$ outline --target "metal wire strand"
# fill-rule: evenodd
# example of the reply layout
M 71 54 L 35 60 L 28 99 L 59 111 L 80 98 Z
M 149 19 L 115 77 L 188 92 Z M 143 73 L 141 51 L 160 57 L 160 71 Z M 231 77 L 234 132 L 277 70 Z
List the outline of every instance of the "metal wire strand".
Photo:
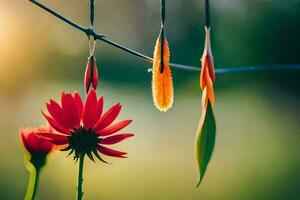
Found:
M 138 57 L 148 62 L 152 63 L 153 59 L 150 57 L 134 50 L 129 48 L 110 39 L 103 34 L 96 33 L 93 29 L 89 28 L 85 28 L 75 23 L 61 15 L 55 11 L 49 8 L 43 4 L 35 0 L 28 0 L 59 19 L 64 22 L 86 34 L 86 35 L 94 37 L 95 40 L 99 40 L 124 51 L 130 54 Z M 279 64 L 281 65 L 258 66 L 249 66 L 231 67 L 227 68 L 219 67 L 216 68 L 216 73 L 220 74 L 229 73 L 242 73 L 246 72 L 269 71 L 291 71 L 300 70 L 300 64 Z M 198 72 L 202 69 L 198 66 L 193 66 L 181 64 L 173 63 L 168 63 L 171 67 L 187 71 Z M 206 20 L 209 25 L 209 21 L 207 18 Z

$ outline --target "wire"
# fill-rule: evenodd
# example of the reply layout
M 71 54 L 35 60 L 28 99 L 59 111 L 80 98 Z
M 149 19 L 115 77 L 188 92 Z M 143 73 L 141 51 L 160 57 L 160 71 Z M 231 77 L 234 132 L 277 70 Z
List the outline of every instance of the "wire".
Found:
M 94 37 L 95 40 L 99 40 L 104 42 L 115 47 L 124 51 L 130 54 L 138 57 L 148 62 L 152 63 L 153 59 L 150 57 L 141 53 L 131 49 L 110 39 L 103 34 L 99 34 L 95 32 L 92 28 L 85 28 L 75 23 L 39 2 L 35 0 L 28 0 L 59 19 L 86 34 L 90 36 Z M 289 71 L 300 70 L 300 64 L 280 64 L 282 65 L 259 66 L 248 66 L 234 67 L 224 68 L 220 67 L 216 68 L 216 73 L 220 74 L 229 73 L 241 73 L 245 72 L 268 71 Z M 168 63 L 171 67 L 187 71 L 197 71 L 197 72 L 201 71 L 200 66 L 193 66 L 174 63 Z M 91 18 L 94 18 L 94 14 L 91 14 Z M 95 20 L 91 20 L 91 24 L 93 24 Z M 205 19 L 209 23 L 209 19 Z M 206 15 L 207 17 L 210 15 Z M 91 4 L 92 6 L 92 1 Z

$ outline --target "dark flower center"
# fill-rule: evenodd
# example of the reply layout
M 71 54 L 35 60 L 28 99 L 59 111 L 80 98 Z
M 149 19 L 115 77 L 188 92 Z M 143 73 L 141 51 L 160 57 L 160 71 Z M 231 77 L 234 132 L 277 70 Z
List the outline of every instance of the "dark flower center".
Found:
M 94 153 L 98 159 L 102 160 L 99 155 L 97 151 L 98 144 L 101 140 L 97 134 L 91 129 L 86 129 L 82 126 L 70 132 L 70 136 L 68 137 L 69 141 L 69 146 L 62 150 L 66 151 L 70 150 L 69 156 L 73 153 L 75 154 L 74 156 L 74 160 L 78 160 L 81 154 L 82 155 L 87 155 L 90 159 L 94 161 L 92 153 L 93 154 Z
M 98 135 L 91 129 L 87 129 L 87 130 L 82 127 L 78 128 L 73 131 L 71 131 L 71 135 L 69 138 L 69 143 L 75 150 L 75 151 L 77 150 L 82 153 L 88 153 L 92 151 L 93 151 L 93 149 L 97 148 L 97 145 L 99 141 Z

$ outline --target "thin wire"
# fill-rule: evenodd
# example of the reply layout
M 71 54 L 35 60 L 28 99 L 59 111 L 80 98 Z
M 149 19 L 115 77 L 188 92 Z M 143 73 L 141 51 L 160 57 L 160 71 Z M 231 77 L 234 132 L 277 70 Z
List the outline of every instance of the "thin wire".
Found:
M 278 65 L 260 66 L 246 66 L 238 67 L 222 68 L 218 68 L 214 71 L 219 74 L 232 73 L 247 73 L 261 71 L 299 71 L 300 69 L 300 64 L 276 64 Z
M 164 53 L 165 37 L 164 25 L 165 21 L 165 0 L 161 0 L 161 34 L 160 32 L 161 36 L 161 52 L 160 63 L 161 61 L 160 66 L 161 64 L 160 69 L 160 73 L 163 73 L 164 71 Z
M 103 34 L 99 34 L 94 31 L 94 30 L 86 28 L 80 26 L 68 19 L 42 4 L 34 0 L 28 0 L 31 2 L 61 20 L 75 28 L 83 32 L 89 36 L 93 36 L 95 40 L 100 40 L 108 44 L 120 49 L 124 51 L 140 58 L 148 62 L 152 63 L 153 59 L 152 58 L 141 53 L 131 49 L 110 39 Z M 216 69 L 216 73 L 222 74 L 227 73 L 248 72 L 263 71 L 274 71 L 287 70 L 289 71 L 300 70 L 300 64 L 282 64 L 282 65 L 260 66 L 252 66 L 238 67 L 222 68 L 218 68 Z M 201 71 L 200 67 L 193 66 L 174 63 L 168 63 L 171 67 L 187 71 L 191 71 L 193 72 L 198 71 L 196 72 Z
M 96 39 L 95 41 L 94 39 L 93 44 L 91 52 L 91 55 L 94 55 L 96 44 Z
M 90 21 L 91 29 L 93 29 L 94 23 L 94 0 L 90 0 Z
M 91 51 L 92 53 L 92 49 L 91 40 L 89 36 L 88 38 L 89 52 L 90 56 L 92 55 Z
M 209 0 L 205 0 L 205 26 L 210 27 L 210 7 Z
M 95 48 L 96 46 L 96 41 L 98 40 L 94 40 L 90 38 L 88 40 L 89 45 L 89 49 L 90 57 L 94 55 Z
M 90 0 L 90 24 L 91 30 L 93 30 L 94 24 L 94 0 Z M 91 58 L 94 54 L 96 44 L 96 40 L 94 37 L 93 43 L 91 46 L 91 41 L 90 36 L 88 36 L 89 42 L 90 56 Z
M 161 22 L 163 27 L 165 20 L 165 9 L 166 5 L 165 0 L 161 0 Z

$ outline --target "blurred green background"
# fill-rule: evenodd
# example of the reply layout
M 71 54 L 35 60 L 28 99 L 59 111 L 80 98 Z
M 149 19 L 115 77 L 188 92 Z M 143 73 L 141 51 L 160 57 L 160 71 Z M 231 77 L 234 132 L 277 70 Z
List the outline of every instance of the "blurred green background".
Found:
M 84 178 L 84 198 L 112 200 L 120 199 L 141 200 L 192 200 L 196 199 L 211 200 L 300 199 L 300 132 L 299 123 L 300 99 L 300 72 L 268 72 L 225 74 L 218 74 L 215 86 L 217 99 L 215 110 L 218 127 L 215 150 L 204 180 L 199 189 L 195 188 L 197 172 L 194 157 L 194 136 L 201 110 L 201 95 L 199 87 L 199 74 L 173 69 L 175 89 L 175 102 L 172 109 L 166 113 L 161 113 L 153 106 L 150 86 L 151 74 L 146 71 L 152 65 L 98 40 L 96 50 L 96 55 L 100 76 L 100 84 L 97 94 L 104 94 L 106 108 L 118 102 L 124 104 L 120 119 L 131 118 L 135 121 L 125 131 L 136 133 L 135 137 L 118 145 L 119 149 L 129 152 L 128 159 L 108 159 L 112 164 L 86 162 Z M 26 126 L 37 126 L 44 123 L 40 110 L 45 108 L 44 103 L 51 98 L 58 100 L 61 92 L 78 90 L 84 96 L 84 89 L 82 81 L 88 54 L 88 44 L 87 37 L 73 28 L 61 22 L 28 1 L 10 0 L 0 0 L 0 161 L 0 199 L 23 199 L 26 189 L 28 174 L 23 165 L 24 153 L 19 143 L 18 128 Z M 229 67 L 251 65 L 294 64 L 300 63 L 300 0 L 295 0 L 211 0 L 212 44 L 216 66 Z M 95 26 L 96 31 L 105 34 L 116 41 L 151 56 L 160 27 L 160 0 L 95 0 L 96 7 Z M 203 47 L 204 34 L 203 23 L 203 8 L 204 0 L 169 0 L 167 4 L 166 32 L 170 46 L 172 62 L 199 66 Z M 38 199 L 74 199 L 77 173 L 77 167 L 71 158 L 65 159 L 66 153 L 57 152 L 50 156 L 48 164 L 41 177 Z M 89 26 L 89 0 L 43 0 L 42 2 L 83 26 Z

